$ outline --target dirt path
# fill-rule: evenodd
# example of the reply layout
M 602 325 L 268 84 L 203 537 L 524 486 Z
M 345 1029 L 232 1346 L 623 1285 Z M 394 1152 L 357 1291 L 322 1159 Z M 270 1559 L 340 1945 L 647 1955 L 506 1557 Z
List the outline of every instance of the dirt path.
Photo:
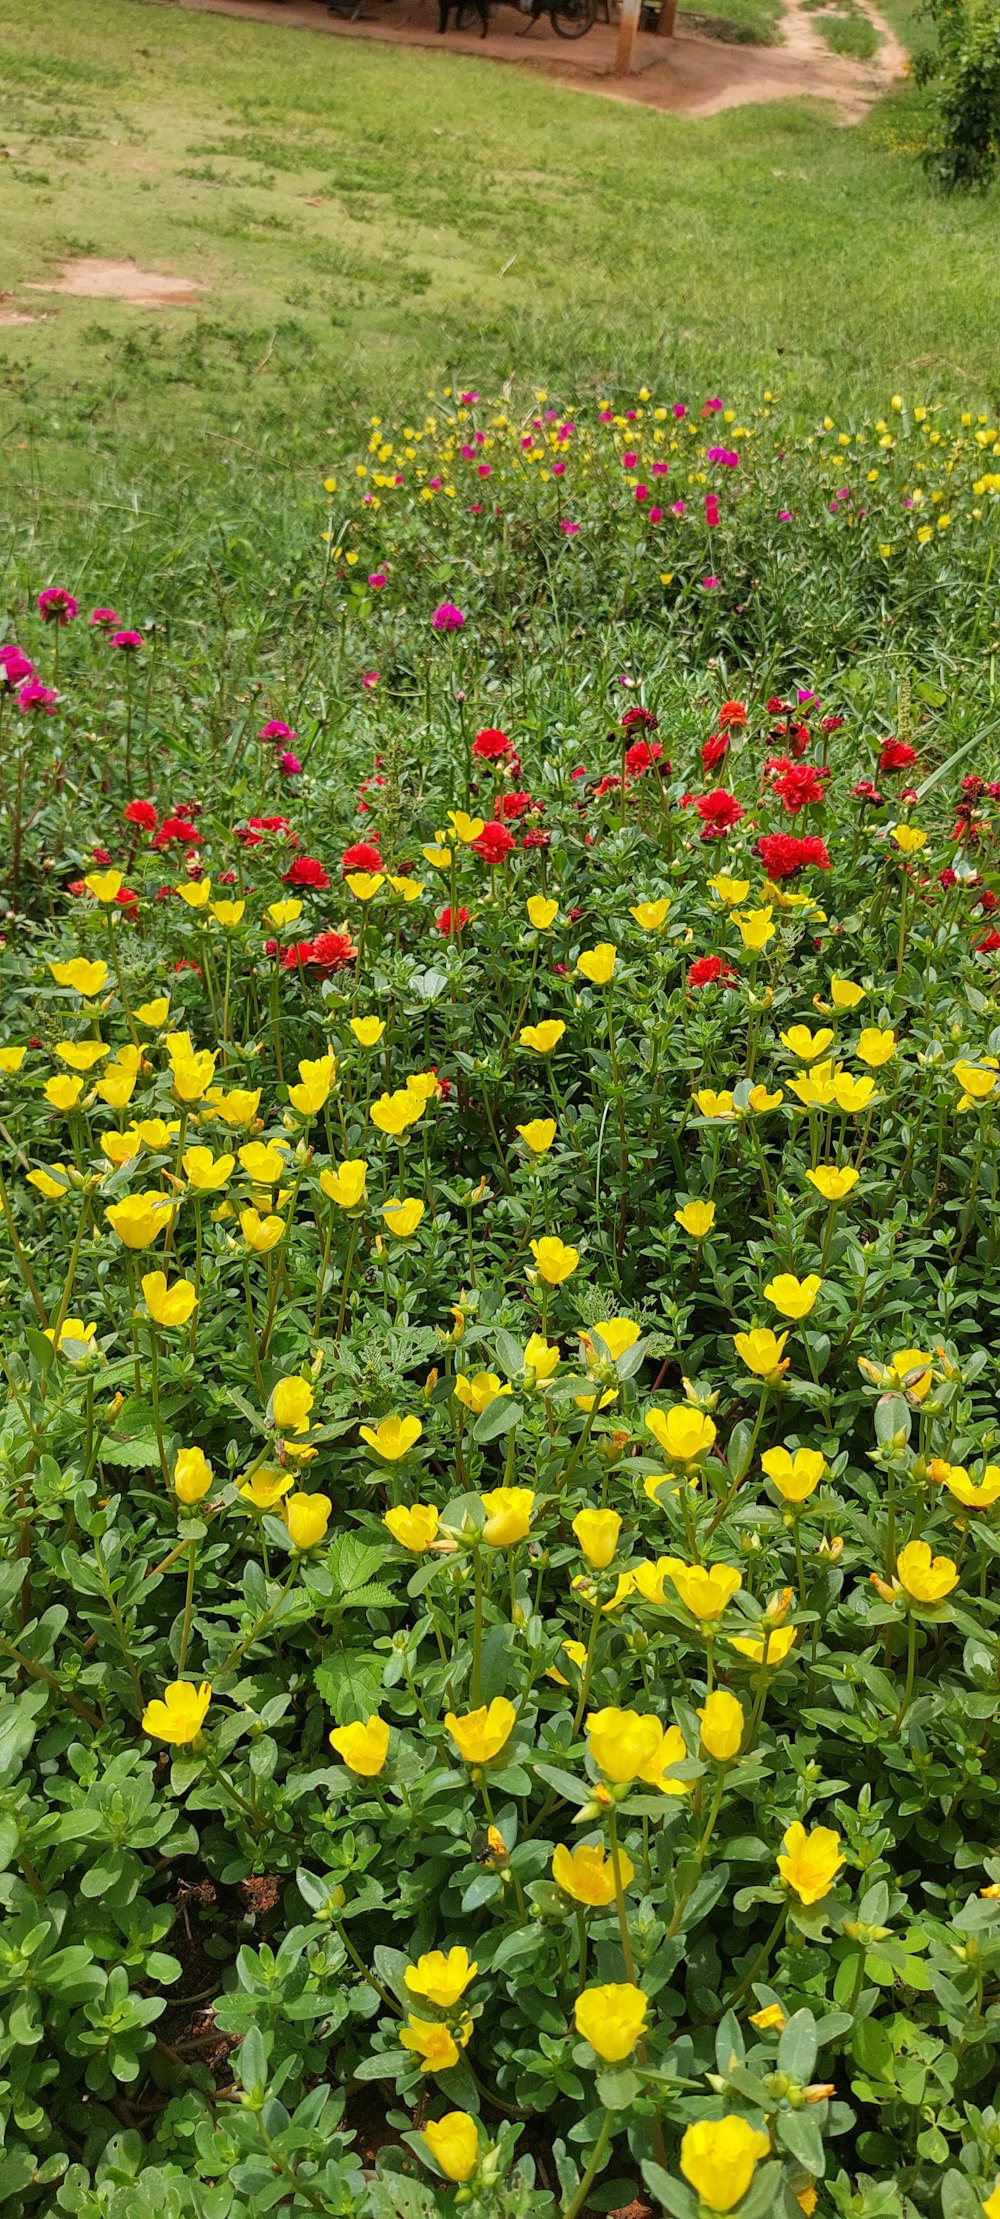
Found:
M 324 0 L 198 0 L 164 0 L 164 4 L 180 5 L 338 37 L 450 51 L 478 59 L 517 65 L 576 90 L 691 117 L 708 116 L 732 107 L 805 97 L 831 102 L 842 125 L 858 122 L 906 69 L 906 52 L 870 0 L 856 0 L 882 40 L 876 56 L 864 63 L 831 52 L 801 0 L 783 0 L 783 44 L 773 47 L 729 44 L 685 29 L 672 42 L 641 33 L 636 46 L 636 73 L 627 80 L 612 76 L 617 30 L 603 22 L 576 44 L 557 39 L 544 19 L 527 32 L 511 6 L 500 7 L 484 43 L 476 32 L 438 34 L 436 0 L 376 0 L 380 13 L 366 0 L 361 20 L 351 23 L 329 14 Z

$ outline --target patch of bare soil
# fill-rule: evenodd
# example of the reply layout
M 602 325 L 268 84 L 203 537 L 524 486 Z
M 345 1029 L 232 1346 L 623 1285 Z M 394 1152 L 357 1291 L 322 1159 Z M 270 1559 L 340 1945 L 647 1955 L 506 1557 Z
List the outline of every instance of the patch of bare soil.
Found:
M 198 281 L 165 273 L 142 270 L 132 260 L 118 261 L 89 255 L 61 264 L 59 276 L 44 283 L 33 283 L 26 288 L 35 292 L 54 292 L 78 298 L 118 300 L 140 307 L 192 306 L 207 288 Z M 2 320 L 33 320 L 7 317 Z

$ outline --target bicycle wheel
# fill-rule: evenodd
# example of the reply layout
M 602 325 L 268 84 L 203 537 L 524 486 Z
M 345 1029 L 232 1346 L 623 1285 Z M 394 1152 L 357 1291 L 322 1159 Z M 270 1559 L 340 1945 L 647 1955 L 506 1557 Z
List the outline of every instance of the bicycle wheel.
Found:
M 551 19 L 555 33 L 565 39 L 577 39 L 590 31 L 596 22 L 597 0 L 552 0 Z

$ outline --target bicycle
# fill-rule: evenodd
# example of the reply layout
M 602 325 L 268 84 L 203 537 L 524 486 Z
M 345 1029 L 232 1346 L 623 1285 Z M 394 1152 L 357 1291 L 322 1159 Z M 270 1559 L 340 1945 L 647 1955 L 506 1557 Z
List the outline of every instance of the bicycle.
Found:
M 559 37 L 570 40 L 582 37 L 592 29 L 596 21 L 598 0 L 511 0 L 520 12 L 530 17 L 530 23 L 525 26 L 526 30 L 545 13 L 549 14 L 553 29 Z M 460 6 L 457 15 L 457 28 L 461 30 L 471 29 L 480 18 L 478 8 L 468 0 Z M 491 0 L 490 13 L 494 13 L 499 0 Z

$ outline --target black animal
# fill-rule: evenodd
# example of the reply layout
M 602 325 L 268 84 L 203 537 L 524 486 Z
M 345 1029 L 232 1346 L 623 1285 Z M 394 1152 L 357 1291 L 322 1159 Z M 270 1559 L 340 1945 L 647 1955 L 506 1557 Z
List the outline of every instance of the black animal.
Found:
M 456 27 L 458 29 L 460 16 L 463 11 L 463 0 L 439 0 L 439 20 L 438 29 L 441 34 L 447 32 L 449 15 L 454 4 Z M 475 5 L 481 21 L 481 37 L 485 39 L 489 26 L 489 0 L 475 0 Z

